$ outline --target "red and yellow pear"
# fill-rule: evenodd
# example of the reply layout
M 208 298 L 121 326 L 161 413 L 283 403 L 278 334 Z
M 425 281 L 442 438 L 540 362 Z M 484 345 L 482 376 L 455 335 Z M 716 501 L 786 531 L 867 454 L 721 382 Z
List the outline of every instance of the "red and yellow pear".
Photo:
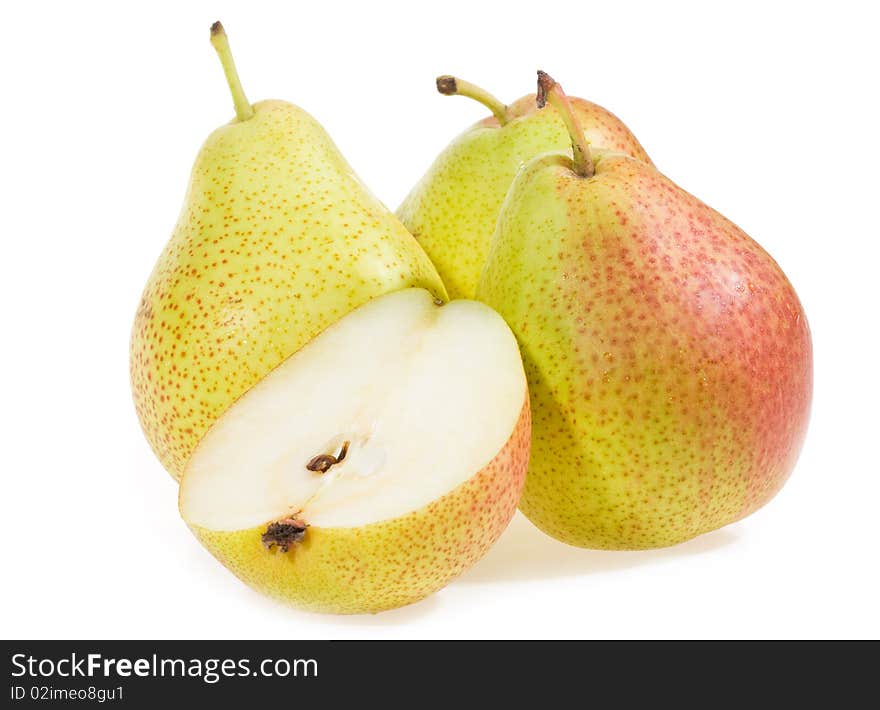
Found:
M 540 529 L 569 544 L 602 549 L 643 549 L 675 544 L 745 517 L 768 502 L 783 486 L 795 463 L 807 428 L 812 386 L 812 347 L 806 317 L 793 287 L 777 263 L 740 228 L 640 159 L 587 145 L 576 113 L 558 84 L 540 72 L 538 103 L 550 102 L 567 125 L 574 154 L 547 153 L 528 164 L 516 178 L 505 201 L 476 296 L 503 315 L 518 339 L 529 383 L 533 418 L 532 455 L 520 508 Z

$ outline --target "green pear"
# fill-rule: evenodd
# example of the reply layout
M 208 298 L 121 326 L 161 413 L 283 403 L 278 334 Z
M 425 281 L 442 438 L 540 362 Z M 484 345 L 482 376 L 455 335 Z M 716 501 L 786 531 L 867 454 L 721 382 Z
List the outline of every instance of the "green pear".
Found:
M 253 385 L 329 325 L 376 296 L 408 287 L 423 287 L 442 300 L 447 294 L 433 265 L 411 234 L 362 184 L 319 123 L 297 106 L 274 99 L 250 105 L 238 79 L 224 29 L 218 22 L 211 28 L 211 40 L 220 57 L 235 104 L 236 118 L 211 134 L 198 153 L 179 220 L 147 283 L 136 314 L 130 345 L 131 382 L 138 416 L 152 448 L 171 475 L 178 479 L 198 442 L 218 417 Z
M 438 91 L 447 95 L 455 94 L 475 99 L 490 109 L 493 115 L 476 123 L 455 139 L 436 159 L 431 167 L 398 208 L 397 215 L 424 248 L 436 266 L 452 298 L 473 298 L 494 231 L 499 210 L 516 173 L 529 160 L 547 151 L 567 149 L 570 142 L 564 123 L 553 108 L 537 112 L 534 94 L 527 95 L 508 106 L 475 85 L 450 76 L 437 78 Z M 573 98 L 572 103 L 586 138 L 593 146 L 616 150 L 648 163 L 650 159 L 635 137 L 617 117 L 602 107 L 585 100 Z
M 675 544 L 745 517 L 774 497 L 793 469 L 807 426 L 812 389 L 812 345 L 806 318 L 795 291 L 776 262 L 741 229 L 644 162 L 610 151 L 591 151 L 562 89 L 542 72 L 538 102 L 549 101 L 565 118 L 575 155 L 548 154 L 535 159 L 515 179 L 502 210 L 477 296 L 504 316 L 520 343 L 530 390 L 533 425 L 532 453 L 520 509 L 543 531 L 569 544 L 602 549 L 643 549 Z

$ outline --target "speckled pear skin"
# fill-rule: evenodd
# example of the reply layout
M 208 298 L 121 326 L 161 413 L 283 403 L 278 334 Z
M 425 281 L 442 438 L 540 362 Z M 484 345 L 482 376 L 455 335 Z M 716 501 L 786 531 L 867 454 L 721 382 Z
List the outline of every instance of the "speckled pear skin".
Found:
M 570 138 L 555 108 L 548 106 L 540 111 L 536 109 L 535 95 L 531 93 L 507 107 L 512 119 L 502 128 L 494 116 L 480 121 L 455 139 L 437 158 L 431 167 L 398 208 L 397 214 L 406 227 L 415 235 L 437 268 L 452 298 L 472 299 L 487 255 L 502 202 L 518 170 L 532 158 L 549 151 L 570 149 Z M 587 138 L 593 146 L 615 150 L 650 163 L 648 156 L 633 134 L 617 117 L 602 107 L 582 99 L 570 98 L 571 103 Z
M 547 533 L 572 545 L 605 549 L 642 549 L 673 545 L 743 518 L 772 499 L 791 473 L 806 432 L 812 389 L 812 345 L 806 317 L 794 290 L 776 262 L 738 227 L 646 164 L 623 156 L 599 153 L 593 178 L 577 177 L 568 158 L 553 154 L 537 159 L 519 175 L 502 210 L 497 231 L 477 295 L 505 318 L 520 343 L 531 394 L 533 429 L 531 462 L 520 507 L 530 520 Z
M 264 547 L 260 538 L 266 526 L 240 531 L 213 531 L 195 526 L 189 526 L 201 543 L 224 565 L 251 587 L 283 602 L 311 611 L 342 614 L 374 613 L 413 603 L 440 589 L 481 558 L 504 531 L 515 512 L 526 475 L 530 442 L 529 400 L 526 396 L 519 418 L 507 443 L 484 468 L 445 496 L 418 510 L 397 518 L 355 528 L 308 528 L 304 540 L 284 552 Z
M 301 109 L 279 100 L 254 104 L 255 115 L 247 121 L 233 121 L 212 133 L 198 154 L 180 218 L 147 283 L 135 317 L 130 346 L 130 366 L 133 395 L 141 425 L 155 453 L 172 476 L 178 479 L 198 440 L 226 408 L 277 365 L 329 325 L 373 297 L 407 287 L 423 287 L 445 300 L 446 291 L 424 251 L 396 218 L 363 186 L 320 125 Z

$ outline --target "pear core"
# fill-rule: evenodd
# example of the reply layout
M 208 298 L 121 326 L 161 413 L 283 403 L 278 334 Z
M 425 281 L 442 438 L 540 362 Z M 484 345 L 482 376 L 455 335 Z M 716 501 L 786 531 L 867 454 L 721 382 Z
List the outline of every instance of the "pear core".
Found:
M 479 472 L 505 446 L 518 422 L 526 395 L 526 382 L 516 342 L 502 318 L 484 304 L 460 300 L 440 307 L 425 289 L 407 289 L 372 300 L 328 328 L 257 384 L 222 415 L 198 445 L 185 471 L 180 490 L 180 511 L 188 524 L 215 531 L 241 530 L 278 523 L 334 528 L 351 528 L 400 517 L 439 499 Z

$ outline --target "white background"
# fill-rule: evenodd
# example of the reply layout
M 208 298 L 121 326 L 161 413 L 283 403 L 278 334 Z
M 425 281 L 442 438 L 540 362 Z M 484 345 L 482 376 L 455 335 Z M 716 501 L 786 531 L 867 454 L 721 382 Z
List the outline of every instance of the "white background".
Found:
M 877 279 L 880 205 L 877 19 L 868 3 L 707 3 L 555 2 L 285 2 L 237 2 L 120 4 L 3 5 L 0 104 L 2 350 L 2 594 L 0 634 L 7 637 L 319 637 L 878 637 L 878 511 L 880 500 Z M 176 487 L 152 455 L 138 427 L 128 388 L 128 335 L 141 288 L 173 227 L 197 148 L 212 129 L 232 118 L 232 106 L 207 30 L 218 17 L 227 28 L 248 97 L 291 99 L 317 116 L 374 192 L 393 209 L 447 141 L 486 112 L 474 102 L 435 94 L 434 75 L 457 72 L 510 101 L 532 90 L 537 67 L 551 72 L 569 92 L 602 103 L 624 119 L 665 173 L 740 224 L 779 260 L 802 297 L 814 334 L 816 383 L 811 427 L 801 459 L 787 486 L 772 503 L 749 519 L 676 548 L 646 553 L 602 553 L 567 547 L 542 535 L 520 516 L 483 561 L 441 592 L 417 605 L 372 617 L 333 617 L 297 612 L 260 597 L 237 581 L 202 550 L 176 514 Z

